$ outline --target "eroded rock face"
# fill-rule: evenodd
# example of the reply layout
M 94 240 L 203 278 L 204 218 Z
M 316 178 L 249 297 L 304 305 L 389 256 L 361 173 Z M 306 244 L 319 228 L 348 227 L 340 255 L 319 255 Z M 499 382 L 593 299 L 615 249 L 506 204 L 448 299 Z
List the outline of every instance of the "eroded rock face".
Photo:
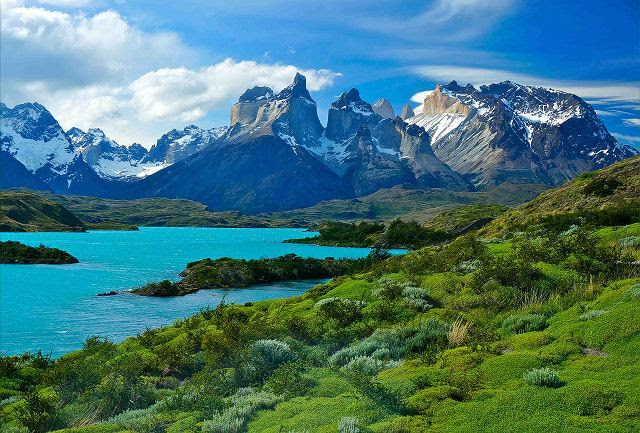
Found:
M 316 105 L 306 87 L 306 78 L 300 74 L 296 74 L 293 83 L 275 95 L 267 88 L 263 88 L 259 91 L 252 89 L 249 95 L 245 92 L 238 103 L 233 105 L 231 115 L 232 127 L 224 139 L 236 141 L 266 135 L 278 135 L 293 146 L 302 146 L 313 147 L 318 145 L 317 141 L 324 130 L 318 118 Z
M 402 110 L 401 115 L 400 114 L 401 119 L 406 120 L 410 118 L 415 116 L 415 113 L 411 105 L 407 104 L 403 106 Z
M 445 113 L 452 114 L 467 115 L 471 112 L 471 107 L 466 105 L 459 100 L 446 94 L 441 91 L 441 84 L 438 84 L 436 87 L 424 100 L 422 113 L 426 115 L 436 115 Z
M 344 92 L 331 106 L 329 110 L 327 126 L 325 134 L 328 139 L 335 141 L 339 141 L 344 140 L 354 135 L 362 125 L 374 125 L 383 118 L 374 112 L 371 105 L 362 99 L 357 89 L 353 88 L 347 92 Z
M 395 118 L 395 113 L 393 107 L 387 99 L 381 98 L 376 101 L 372 106 L 373 111 L 377 114 L 383 118 L 388 118 L 392 119 Z
M 349 141 L 348 147 L 350 155 L 344 162 L 347 167 L 344 177 L 353 187 L 355 196 L 363 196 L 374 192 L 382 188 L 386 188 L 405 183 L 413 183 L 414 177 L 410 169 L 399 160 L 383 154 L 377 151 L 373 142 L 370 130 L 366 125 L 362 125 L 357 132 Z
M 244 125 L 250 125 L 255 121 L 258 113 L 258 109 L 272 99 L 274 95 L 273 91 L 268 87 L 262 87 L 256 86 L 244 92 L 239 98 L 238 102 L 231 107 L 230 125 L 234 125 L 237 123 Z

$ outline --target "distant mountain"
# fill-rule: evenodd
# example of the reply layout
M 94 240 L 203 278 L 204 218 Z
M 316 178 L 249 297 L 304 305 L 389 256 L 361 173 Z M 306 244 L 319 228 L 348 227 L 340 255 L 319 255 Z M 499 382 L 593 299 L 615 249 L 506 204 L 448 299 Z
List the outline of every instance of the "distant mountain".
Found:
M 134 144 L 128 147 L 119 144 L 106 136 L 102 130 L 98 128 L 89 129 L 86 133 L 77 128 L 73 128 L 67 132 L 67 136 L 73 144 L 73 148 L 76 154 L 81 154 L 84 161 L 101 177 L 109 179 L 125 179 L 137 176 L 143 177 L 146 171 L 155 169 L 156 165 L 149 163 L 143 163 L 143 159 L 147 156 L 147 150 L 139 144 Z
M 276 95 L 268 89 L 245 93 L 232 108 L 232 118 L 235 122 L 219 140 L 181 161 L 138 182 L 133 193 L 138 196 L 178 197 L 191 199 L 205 203 L 213 210 L 237 209 L 249 213 L 309 206 L 325 199 L 350 196 L 350 191 L 346 183 L 309 152 L 305 146 L 317 142 L 323 129 L 317 117 L 316 105 L 306 89 L 306 79 L 298 74 L 293 83 Z
M 199 128 L 194 125 L 189 125 L 181 131 L 174 129 L 164 134 L 142 159 L 142 163 L 154 163 L 164 167 L 179 161 L 201 150 L 214 142 L 218 139 L 227 131 L 228 127 L 218 127 L 207 130 Z
M 344 92 L 329 107 L 326 128 L 319 122 L 316 103 L 309 93 L 304 76 L 297 74 L 292 84 L 277 93 L 267 87 L 253 87 L 244 92 L 230 109 L 231 126 L 204 130 L 194 125 L 165 133 L 149 151 L 138 144 L 124 147 L 106 136 L 102 130 L 72 128 L 66 132 L 41 104 L 27 103 L 10 108 L 0 104 L 2 119 L 0 131 L 1 157 L 4 172 L 0 179 L 0 187 L 23 186 L 66 194 L 80 194 L 112 198 L 136 198 L 151 197 L 184 198 L 202 202 L 215 211 L 272 212 L 312 206 L 323 200 L 356 198 L 399 185 L 455 191 L 481 190 L 512 183 L 558 185 L 589 170 L 598 169 L 637 154 L 636 150 L 620 143 L 611 136 L 590 105 L 574 94 L 504 82 L 481 87 L 461 86 L 454 81 L 429 92 L 416 114 L 410 105 L 404 105 L 400 117 L 395 117 L 392 105 L 384 98 L 372 105 L 361 98 L 357 88 Z
M 0 189 L 8 188 L 23 187 L 35 190 L 50 190 L 49 186 L 37 176 L 31 172 L 8 152 L 0 149 Z
M 415 113 L 411 105 L 407 104 L 403 107 L 400 117 L 401 119 L 406 120 L 415 116 Z
M 424 127 L 429 134 L 435 154 L 453 169 L 480 187 L 506 181 L 542 182 L 551 185 L 561 184 L 583 172 L 600 168 L 636 154 L 636 150 L 620 143 L 611 136 L 590 105 L 577 96 L 559 91 L 520 85 L 507 81 L 477 89 L 471 85 L 461 87 L 454 81 L 446 85 L 439 85 L 425 98 L 421 113 L 406 121 Z
M 200 150 L 210 144 L 226 131 L 225 127 L 203 130 L 191 125 L 181 132 L 173 130 L 163 136 L 149 152 L 137 142 L 128 147 L 111 140 L 100 128 L 92 128 L 86 132 L 75 126 L 65 132 L 48 110 L 38 103 L 24 103 L 9 109 L 5 104 L 0 104 L 1 121 L 0 140 L 2 153 L 1 157 L 3 172 L 0 178 L 0 187 L 11 187 L 20 186 L 35 189 L 51 189 L 55 192 L 110 196 L 119 196 L 126 182 L 130 182 L 166 167 Z

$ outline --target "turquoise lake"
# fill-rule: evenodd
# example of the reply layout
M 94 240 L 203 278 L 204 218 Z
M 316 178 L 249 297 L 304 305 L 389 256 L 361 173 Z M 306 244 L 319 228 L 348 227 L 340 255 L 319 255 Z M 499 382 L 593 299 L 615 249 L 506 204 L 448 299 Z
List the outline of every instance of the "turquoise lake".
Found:
M 362 257 L 369 253 L 369 249 L 328 247 L 282 243 L 286 239 L 315 235 L 302 229 L 227 228 L 161 228 L 143 227 L 138 231 L 92 231 L 85 233 L 42 232 L 38 233 L 0 233 L 0 240 L 16 240 L 35 247 L 40 244 L 65 250 L 79 259 L 80 264 L 64 265 L 0 265 L 0 354 L 10 355 L 39 349 L 57 356 L 80 348 L 88 336 L 96 335 L 118 341 L 141 332 L 148 328 L 163 326 L 190 315 L 208 306 L 215 307 L 225 295 L 225 302 L 241 303 L 297 295 L 311 288 L 319 281 L 288 282 L 250 288 L 226 290 L 202 290 L 195 294 L 173 298 L 152 298 L 126 294 L 98 298 L 97 293 L 133 288 L 147 282 L 165 279 L 176 280 L 188 262 L 206 258 L 230 257 L 247 259 L 278 256 L 292 252 L 304 257 Z

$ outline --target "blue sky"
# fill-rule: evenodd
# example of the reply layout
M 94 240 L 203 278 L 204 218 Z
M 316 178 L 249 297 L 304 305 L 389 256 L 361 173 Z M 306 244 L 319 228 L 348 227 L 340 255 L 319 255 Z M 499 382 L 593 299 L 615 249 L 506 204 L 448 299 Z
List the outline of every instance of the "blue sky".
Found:
M 593 103 L 609 130 L 622 141 L 640 147 L 640 3 L 636 1 L 548 1 L 501 0 L 369 1 L 214 1 L 2 0 L 2 100 L 11 105 L 27 100 L 41 101 L 65 126 L 99 127 L 124 145 L 137 140 L 148 147 L 166 130 L 194 123 L 205 128 L 228 123 L 229 107 L 245 87 L 259 84 L 282 88 L 298 69 L 308 75 L 312 94 L 318 103 L 321 121 L 325 122 L 327 106 L 343 91 L 355 86 L 369 103 L 386 96 L 398 112 L 415 94 L 454 79 L 462 83 L 482 84 L 504 80 L 571 91 Z

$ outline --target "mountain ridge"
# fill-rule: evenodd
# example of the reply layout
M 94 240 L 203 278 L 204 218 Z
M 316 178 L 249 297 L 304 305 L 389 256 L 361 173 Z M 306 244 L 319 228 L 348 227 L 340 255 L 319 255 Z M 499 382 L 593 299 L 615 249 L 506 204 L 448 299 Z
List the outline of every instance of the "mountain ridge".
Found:
M 352 198 L 401 184 L 460 191 L 490 188 L 503 182 L 540 183 L 555 186 L 582 174 L 637 154 L 636 150 L 615 140 L 587 102 L 572 94 L 505 81 L 477 88 L 471 85 L 439 84 L 427 95 L 417 115 L 408 104 L 399 116 L 392 118 L 393 106 L 383 98 L 372 105 L 363 100 L 355 87 L 341 94 L 329 107 L 326 128 L 319 121 L 316 104 L 306 86 L 306 78 L 298 73 L 291 84 L 277 93 L 267 87 L 253 87 L 244 92 L 230 109 L 231 126 L 206 130 L 192 125 L 166 132 L 149 151 L 139 145 L 123 146 L 108 138 L 98 127 L 85 132 L 75 127 L 65 132 L 44 106 L 31 102 L 10 108 L 1 104 L 3 157 L 16 173 L 16 182 L 3 182 L 10 186 L 46 187 L 56 192 L 119 198 L 164 197 L 194 199 L 220 211 L 235 210 L 250 214 L 308 207 L 323 200 Z

